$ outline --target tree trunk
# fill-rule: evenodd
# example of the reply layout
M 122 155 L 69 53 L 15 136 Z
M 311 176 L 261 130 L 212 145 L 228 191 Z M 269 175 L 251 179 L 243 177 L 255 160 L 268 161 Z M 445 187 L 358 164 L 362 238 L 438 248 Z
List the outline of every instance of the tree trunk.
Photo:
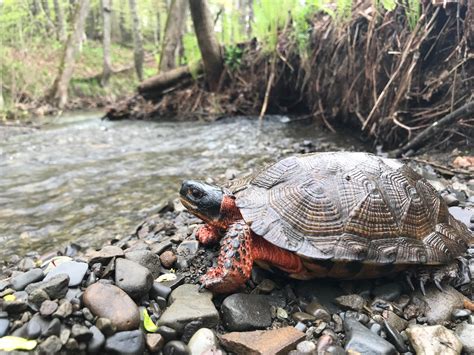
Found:
M 133 33 L 134 53 L 134 61 L 137 75 L 139 80 L 142 81 L 143 79 L 143 68 L 144 54 L 142 37 L 139 20 L 137 7 L 136 0 L 129 0 L 129 4 L 130 8 L 133 27 L 132 29 Z
M 159 71 L 162 72 L 167 71 L 176 67 L 176 58 L 178 53 L 180 40 L 183 34 L 188 3 L 186 0 L 172 0 L 169 9 L 162 46 L 159 67 Z
M 213 21 L 206 0 L 190 0 L 190 6 L 191 14 L 201 54 L 204 66 L 204 70 L 209 89 L 212 91 L 218 91 L 220 78 L 223 71 L 223 63 L 221 50 L 213 29 Z
M 129 38 L 127 30 L 125 24 L 125 12 L 126 8 L 125 3 L 126 5 L 126 0 L 120 0 L 119 20 L 120 38 L 120 43 L 124 44 L 124 43 L 128 42 Z
M 161 41 L 161 11 L 157 11 L 156 14 L 156 25 L 154 33 L 154 40 L 155 48 L 159 48 L 158 47 Z
M 76 6 L 72 27 L 72 31 L 67 40 L 63 53 L 57 76 L 53 84 L 49 97 L 51 102 L 59 108 L 62 109 L 66 105 L 68 98 L 68 89 L 71 78 L 73 74 L 75 63 L 75 59 L 78 49 L 79 44 L 84 31 L 85 20 L 89 9 L 89 0 L 79 0 Z
M 107 86 L 112 71 L 111 66 L 111 55 L 110 51 L 111 43 L 111 20 L 112 4 L 112 0 L 102 0 L 101 3 L 102 7 L 103 25 L 103 71 L 101 81 L 101 86 Z
M 64 20 L 64 14 L 62 6 L 59 1 L 60 0 L 53 0 L 55 15 L 56 24 L 57 36 L 58 40 L 62 43 L 66 41 L 67 37 Z
M 253 0 L 248 0 L 248 14 L 246 27 L 247 31 L 246 30 L 247 38 L 249 38 L 249 40 L 252 34 L 252 24 L 254 15 L 253 10 Z

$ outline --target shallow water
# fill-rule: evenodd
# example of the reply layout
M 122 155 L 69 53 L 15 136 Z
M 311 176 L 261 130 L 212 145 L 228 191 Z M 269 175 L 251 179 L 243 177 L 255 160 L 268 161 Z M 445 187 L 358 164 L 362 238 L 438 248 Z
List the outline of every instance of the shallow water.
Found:
M 14 132 L 9 128 L 0 128 L 0 245 L 0 259 L 15 253 L 20 255 L 31 250 L 42 252 L 74 242 L 84 245 L 97 246 L 106 239 L 131 233 L 135 225 L 145 217 L 155 212 L 169 200 L 176 197 L 182 180 L 186 178 L 205 178 L 222 176 L 228 168 L 234 168 L 242 172 L 266 162 L 278 159 L 284 151 L 289 151 L 296 144 L 308 139 L 321 149 L 362 149 L 360 144 L 341 136 L 330 134 L 316 125 L 302 121 L 291 121 L 281 116 L 267 118 L 260 132 L 257 119 L 231 118 L 215 123 L 177 122 L 112 122 L 99 120 L 100 113 L 83 113 L 57 118 L 49 118 L 42 121 L 41 128 Z

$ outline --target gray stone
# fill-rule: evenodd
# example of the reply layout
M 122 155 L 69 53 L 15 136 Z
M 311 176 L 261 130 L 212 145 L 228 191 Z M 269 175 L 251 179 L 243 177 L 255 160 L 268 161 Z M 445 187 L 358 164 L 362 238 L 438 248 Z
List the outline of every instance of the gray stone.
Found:
M 77 340 L 78 341 L 82 342 L 82 341 L 86 342 L 90 340 L 93 336 L 92 332 L 86 326 L 78 324 L 74 324 L 71 329 L 71 336 Z
M 45 291 L 48 295 L 50 299 L 58 299 L 63 298 L 66 294 L 68 290 L 69 276 L 65 274 L 61 274 L 55 276 L 49 280 L 30 284 L 25 289 L 28 294 L 30 294 L 37 289 L 41 289 Z
M 88 264 L 83 262 L 69 261 L 60 264 L 54 268 L 48 273 L 44 279 L 45 282 L 51 279 L 55 276 L 61 274 L 67 274 L 69 277 L 69 282 L 68 286 L 72 287 L 80 285 L 86 273 L 88 268 Z
M 154 282 L 150 291 L 150 296 L 155 299 L 159 297 L 164 297 L 162 298 L 167 299 L 170 294 L 172 290 L 170 287 L 166 286 L 161 283 L 157 282 Z
M 14 290 L 20 291 L 25 289 L 25 287 L 32 283 L 36 282 L 43 279 L 44 275 L 42 269 L 36 268 L 24 273 L 18 275 L 14 277 L 10 280 L 11 286 Z
M 40 313 L 43 317 L 47 317 L 51 315 L 58 309 L 58 305 L 56 302 L 48 300 L 45 300 L 41 305 L 40 309 Z
M 119 288 L 113 285 L 98 283 L 96 283 L 89 286 L 85 291 L 83 295 L 83 301 L 85 306 L 88 307 L 95 316 L 106 318 L 110 320 L 117 330 L 129 330 L 138 328 L 140 321 L 140 314 L 137 306 L 133 300 L 123 291 Z
M 148 333 L 150 334 L 146 334 L 146 340 L 145 338 L 146 345 L 148 349 L 150 352 L 155 353 L 161 350 L 162 349 L 165 342 L 163 336 L 159 334 L 152 334 Z
M 430 355 L 434 354 L 451 355 L 456 355 L 460 354 L 463 345 L 459 339 L 454 333 L 454 332 L 440 325 L 430 326 L 413 325 L 406 329 L 406 333 L 411 344 L 417 355 Z
M 263 329 L 270 326 L 272 321 L 271 314 L 271 308 L 266 296 L 260 295 L 238 293 L 229 296 L 222 302 L 221 311 L 223 319 L 223 323 L 227 330 L 234 331 L 242 331 L 258 329 Z
M 42 289 L 35 289 L 28 297 L 28 302 L 36 307 L 37 309 L 40 308 L 41 304 L 45 301 L 50 299 L 47 293 Z
M 308 304 L 305 308 L 306 313 L 307 313 L 315 317 L 315 319 L 319 319 L 324 321 L 327 322 L 331 321 L 331 316 L 325 307 L 318 302 L 317 300 L 314 300 Z
M 455 309 L 454 311 L 453 309 L 452 316 L 453 320 L 458 320 L 467 319 L 472 313 L 470 310 L 466 309 Z
M 455 332 L 458 337 L 463 345 L 463 351 L 470 355 L 474 354 L 474 325 L 470 324 L 462 323 L 458 325 L 457 325 L 455 329 Z
M 387 321 L 388 324 L 396 329 L 396 330 L 400 332 L 404 330 L 408 326 L 408 322 L 404 319 L 398 316 L 398 315 L 391 311 L 387 310 L 382 313 L 383 318 Z
M 92 336 L 89 341 L 88 340 L 87 347 L 88 353 L 94 354 L 99 353 L 101 349 L 105 342 L 105 337 L 102 333 L 96 326 L 92 326 L 90 329 Z
M 217 325 L 219 318 L 219 314 L 212 301 L 212 295 L 209 291 L 199 292 L 199 286 L 186 284 L 178 287 L 170 294 L 170 301 L 171 305 L 167 308 L 158 321 L 158 325 L 166 325 L 173 328 L 179 332 L 183 331 L 186 324 L 194 320 L 201 320 L 204 327 L 212 328 Z
M 48 354 L 53 354 L 57 353 L 61 350 L 63 343 L 62 345 L 61 341 L 58 336 L 54 335 L 52 335 L 39 344 L 39 348 L 40 352 Z
M 73 311 L 73 307 L 71 303 L 72 302 L 66 301 L 68 300 L 63 300 L 56 311 L 52 316 L 60 319 L 64 319 L 71 315 Z
M 145 341 L 143 332 L 140 330 L 133 330 L 131 331 L 125 331 L 119 332 L 107 338 L 105 344 L 105 350 L 109 351 L 116 354 L 125 355 L 136 355 L 143 354 L 145 347 Z
M 335 302 L 344 309 L 348 309 L 356 311 L 361 311 L 364 307 L 366 304 L 366 300 L 362 297 L 356 294 L 351 294 L 353 295 L 344 295 L 340 296 L 335 299 Z
M 42 334 L 42 335 L 46 337 L 48 336 L 55 335 L 59 336 L 61 331 L 61 323 L 59 319 L 55 318 L 49 322 L 49 324 Z
M 0 318 L 0 337 L 2 337 L 7 334 L 10 324 L 10 323 L 9 319 L 4 318 Z
M 316 355 L 316 344 L 310 341 L 305 340 L 297 344 L 296 350 L 302 355 Z
M 185 240 L 178 246 L 177 250 L 177 254 L 184 256 L 187 260 L 188 260 L 192 259 L 195 255 L 199 247 L 199 242 L 196 240 Z
M 139 299 L 148 293 L 153 284 L 153 277 L 150 271 L 145 267 L 133 261 L 125 259 L 117 259 L 115 269 L 115 285 L 125 291 L 128 295 L 134 299 Z
M 436 287 L 431 286 L 426 289 L 426 296 L 424 296 L 418 291 L 417 296 L 426 302 L 427 308 L 425 314 L 428 324 L 437 324 L 451 320 L 452 313 L 455 309 L 464 307 L 464 296 L 451 286 L 446 285 L 444 288 L 444 292 L 439 291 Z
M 45 319 L 38 314 L 35 314 L 29 322 L 27 323 L 26 332 L 28 339 L 35 339 L 39 337 L 40 335 L 45 333 L 49 326 L 50 322 L 50 321 Z
M 188 347 L 184 342 L 173 340 L 175 341 L 168 342 L 163 349 L 163 355 L 190 355 L 190 352 Z
M 100 263 L 108 262 L 111 259 L 115 257 L 121 257 L 125 256 L 123 251 L 120 247 L 114 246 L 104 246 L 101 250 L 97 251 L 93 251 L 93 252 L 89 254 L 89 264 Z
M 351 317 L 345 317 L 344 322 L 344 326 L 346 333 L 346 339 L 345 351 L 364 354 L 371 354 L 390 355 L 398 353 L 393 345 L 384 339 L 372 332 L 359 322 Z
M 402 291 L 402 286 L 398 283 L 387 283 L 389 284 L 384 284 L 376 287 L 374 288 L 373 293 L 376 299 L 377 298 L 382 299 L 388 301 L 393 301 L 399 297 L 401 295 Z
M 311 322 L 315 320 L 316 319 L 314 316 L 304 312 L 296 312 L 292 314 L 292 318 L 297 322 Z
M 165 340 L 165 342 L 169 342 L 170 341 L 175 340 L 178 338 L 178 334 L 176 330 L 172 328 L 165 325 L 163 325 L 159 327 L 157 331 L 158 334 L 162 335 Z
M 98 318 L 96 322 L 96 325 L 99 330 L 107 336 L 109 336 L 113 334 L 117 331 L 117 327 L 113 324 L 111 320 L 107 318 Z
M 191 355 L 200 355 L 204 353 L 209 352 L 215 351 L 218 347 L 218 341 L 216 336 L 213 331 L 207 328 L 201 328 L 192 336 L 188 343 L 189 350 Z
M 157 255 L 149 251 L 145 250 L 138 250 L 134 251 L 125 253 L 125 258 L 135 262 L 147 268 L 152 274 L 153 278 L 157 278 L 160 274 L 161 270 L 161 266 L 160 259 Z
M 399 352 L 403 353 L 408 351 L 408 349 L 403 338 L 398 330 L 393 327 L 386 321 L 384 323 L 388 340 L 394 345 Z

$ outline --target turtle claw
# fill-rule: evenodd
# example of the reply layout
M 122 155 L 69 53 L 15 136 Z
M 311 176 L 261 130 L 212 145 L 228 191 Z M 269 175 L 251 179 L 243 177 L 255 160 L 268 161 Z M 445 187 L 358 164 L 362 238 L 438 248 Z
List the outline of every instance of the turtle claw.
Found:
M 411 279 L 412 276 L 408 273 L 406 275 L 406 281 L 409 286 L 413 292 L 415 289 L 415 288 Z
M 438 279 L 434 279 L 433 281 L 438 290 L 441 290 L 439 291 L 443 292 L 445 291 L 442 286 L 439 280 Z
M 419 282 L 420 289 L 423 295 L 426 296 L 425 285 L 425 281 L 422 279 L 420 279 Z

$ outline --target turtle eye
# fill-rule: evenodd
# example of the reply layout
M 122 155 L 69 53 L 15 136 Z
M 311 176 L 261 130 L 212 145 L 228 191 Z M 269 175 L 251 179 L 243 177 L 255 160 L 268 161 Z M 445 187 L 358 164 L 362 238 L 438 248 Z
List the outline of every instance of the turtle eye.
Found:
M 198 199 L 202 198 L 204 194 L 201 190 L 195 188 L 191 188 L 189 191 L 189 192 L 193 198 Z

